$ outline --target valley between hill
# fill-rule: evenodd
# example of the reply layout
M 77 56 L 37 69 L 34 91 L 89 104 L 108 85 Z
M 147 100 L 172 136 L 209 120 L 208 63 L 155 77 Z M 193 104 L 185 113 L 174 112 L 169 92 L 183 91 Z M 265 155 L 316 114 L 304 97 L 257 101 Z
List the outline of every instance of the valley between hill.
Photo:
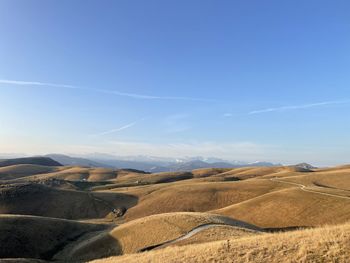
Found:
M 27 162 L 7 165 L 0 168 L 0 262 L 32 262 L 36 260 L 74 262 L 85 262 L 94 260 L 101 262 L 275 262 L 309 262 L 345 262 L 348 255 L 345 248 L 350 245 L 349 231 L 350 209 L 350 166 L 322 169 L 293 166 L 224 168 L 207 168 L 184 172 L 146 173 L 138 170 L 98 168 L 71 166 L 40 165 Z

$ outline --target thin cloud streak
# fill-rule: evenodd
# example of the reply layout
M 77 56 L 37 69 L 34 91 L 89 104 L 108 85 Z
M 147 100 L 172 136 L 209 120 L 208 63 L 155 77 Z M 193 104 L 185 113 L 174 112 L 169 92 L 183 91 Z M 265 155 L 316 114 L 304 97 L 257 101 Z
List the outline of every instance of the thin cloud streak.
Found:
M 72 85 L 60 84 L 51 83 L 32 81 L 24 81 L 14 80 L 0 79 L 0 84 L 7 84 L 25 86 L 44 86 L 60 88 L 81 89 L 80 88 Z
M 131 93 L 122 92 L 113 90 L 100 89 L 81 87 L 73 85 L 60 84 L 54 83 L 50 83 L 34 81 L 26 81 L 14 80 L 0 79 L 0 84 L 6 84 L 22 86 L 44 86 L 56 88 L 60 88 L 77 89 L 96 92 L 115 95 L 118 96 L 127 97 L 135 99 L 156 100 L 170 100 L 205 101 L 215 101 L 211 99 L 199 98 L 186 97 L 166 96 L 157 96 L 141 94 Z
M 346 104 L 350 103 L 350 100 L 342 100 L 338 101 L 330 101 L 315 103 L 306 104 L 302 105 L 284 106 L 282 107 L 270 108 L 252 111 L 248 113 L 251 115 L 256 114 L 260 114 L 264 113 L 281 111 L 296 110 L 306 109 L 310 108 L 319 107 L 330 105 L 342 104 Z
M 137 121 L 135 121 L 115 129 L 108 130 L 97 134 L 92 135 L 95 136 L 101 136 L 113 133 L 119 132 L 123 130 L 127 129 L 134 126 L 139 122 Z

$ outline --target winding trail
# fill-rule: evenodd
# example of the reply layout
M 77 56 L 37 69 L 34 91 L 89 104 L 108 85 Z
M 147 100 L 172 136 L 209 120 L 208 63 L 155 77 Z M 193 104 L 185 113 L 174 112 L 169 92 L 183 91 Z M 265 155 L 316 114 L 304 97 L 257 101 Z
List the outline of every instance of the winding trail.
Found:
M 307 189 L 307 186 L 306 186 L 302 184 L 286 181 L 281 180 L 276 178 L 270 178 L 269 180 L 281 183 L 283 183 L 291 185 L 298 186 L 300 190 L 307 192 L 323 195 L 328 196 L 339 198 L 346 199 L 350 200 L 350 197 L 327 193 L 314 190 Z
M 210 228 L 217 227 L 224 227 L 222 226 L 235 227 L 230 225 L 224 224 L 212 223 L 208 223 L 196 227 L 191 230 L 186 234 L 175 239 L 164 242 L 163 243 L 147 247 L 144 248 L 137 252 L 143 252 L 152 250 L 158 248 L 156 249 L 162 248 L 166 246 L 189 238 L 200 232 Z

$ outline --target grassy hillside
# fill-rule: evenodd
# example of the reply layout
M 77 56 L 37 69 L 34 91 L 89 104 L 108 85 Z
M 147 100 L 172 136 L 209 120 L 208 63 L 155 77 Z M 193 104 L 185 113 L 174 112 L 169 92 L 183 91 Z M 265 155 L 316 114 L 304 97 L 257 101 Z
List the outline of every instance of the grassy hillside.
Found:
M 31 183 L 25 183 L 21 184 L 9 184 L 0 186 L 0 214 L 12 214 L 33 215 L 60 218 L 70 219 L 99 218 L 107 216 L 111 212 L 113 208 L 117 208 L 123 206 L 127 208 L 133 205 L 137 202 L 137 198 L 130 195 L 116 193 L 104 194 L 93 194 L 86 192 L 56 189 L 39 184 Z
M 334 258 L 342 259 L 342 250 L 349 240 L 341 239 L 338 229 L 348 230 L 348 225 L 336 228 L 326 228 L 319 230 L 289 231 L 299 227 L 322 227 L 326 224 L 342 224 L 350 221 L 350 168 L 346 166 L 323 169 L 296 167 L 246 167 L 231 169 L 200 169 L 189 172 L 171 172 L 150 174 L 132 170 L 62 166 L 57 167 L 22 164 L 0 168 L 0 175 L 3 179 L 0 185 L 0 213 L 30 215 L 80 220 L 76 224 L 84 222 L 106 227 L 98 231 L 88 231 L 64 241 L 64 246 L 48 243 L 52 248 L 50 254 L 55 260 L 68 261 L 84 261 L 113 256 L 120 256 L 110 260 L 117 262 L 203 262 L 207 261 L 248 262 L 281 262 L 285 253 L 287 262 L 332 262 Z M 332 236 L 330 240 L 322 240 L 316 244 L 311 235 L 318 236 L 321 231 Z M 266 234 L 266 228 L 270 231 L 283 230 L 288 232 L 281 234 Z M 34 256 L 47 259 L 46 251 Z M 4 239 L 13 234 L 9 231 L 2 233 Z M 140 253 L 149 249 L 150 253 Z M 307 240 L 303 244 L 300 239 Z M 288 239 L 295 243 L 288 243 Z
M 12 165 L 25 164 L 29 164 L 47 166 L 61 166 L 63 165 L 54 160 L 48 157 L 27 157 L 25 158 L 5 159 L 0 159 L 0 167 L 8 166 Z
M 221 208 L 253 198 L 270 192 L 275 190 L 282 189 L 289 186 L 282 185 L 278 183 L 262 180 L 247 182 L 249 181 L 229 182 L 198 182 L 184 181 L 176 183 L 134 188 L 126 190 L 125 192 L 136 196 L 139 198 L 138 204 L 130 209 L 126 215 L 126 219 L 134 219 L 149 215 L 168 212 L 178 212 L 182 211 L 199 212 L 209 211 Z
M 201 225 L 210 224 L 219 224 L 228 227 L 233 226 L 242 228 L 241 236 L 244 233 L 249 234 L 253 233 L 257 228 L 248 224 L 222 216 L 202 213 L 171 213 L 156 215 L 135 220 L 114 228 L 114 229 L 83 240 L 79 240 L 76 245 L 72 245 L 55 256 L 55 259 L 64 260 L 85 260 L 93 258 L 105 257 L 111 255 L 120 255 L 130 253 L 135 253 L 143 249 L 157 245 L 175 239 L 184 235 L 193 229 Z
M 350 257 L 350 224 L 336 226 L 329 226 L 312 229 L 272 234 L 265 234 L 221 241 L 167 248 L 139 254 L 133 254 L 92 261 L 93 263 L 128 262 L 135 262 L 139 263 L 148 262 L 240 262 L 244 263 L 249 262 L 268 262 L 277 263 L 284 262 L 288 263 L 297 262 L 336 262 L 343 263 L 347 262 Z
M 19 164 L 17 165 L 13 165 L 2 167 L 0 167 L 0 180 L 11 180 L 28 176 L 39 174 L 49 173 L 54 172 L 59 170 L 59 167 L 28 164 Z
M 131 176 L 140 177 L 144 175 L 145 173 L 141 171 L 131 170 L 127 169 L 123 170 L 119 169 L 99 168 L 79 167 L 73 166 L 74 167 L 66 166 L 65 167 L 61 167 L 55 170 L 47 172 L 48 173 L 32 174 L 31 176 L 27 176 L 24 180 L 44 180 L 52 178 L 62 179 L 62 180 L 95 182 L 102 181 L 112 181 L 121 178 L 127 175 Z
M 310 193 L 302 191 L 298 188 L 294 188 L 277 191 L 253 198 L 249 200 L 220 209 L 213 212 L 239 219 L 259 226 L 268 228 L 279 227 L 304 226 L 318 226 L 326 224 L 344 223 L 350 219 L 350 200 Z
M 7 215 L 0 215 L 0 258 L 18 258 L 23 257 L 45 259 L 50 259 L 54 254 L 68 243 L 86 233 L 106 229 L 106 226 L 102 225 L 96 225 L 71 221 L 67 220 L 29 216 Z

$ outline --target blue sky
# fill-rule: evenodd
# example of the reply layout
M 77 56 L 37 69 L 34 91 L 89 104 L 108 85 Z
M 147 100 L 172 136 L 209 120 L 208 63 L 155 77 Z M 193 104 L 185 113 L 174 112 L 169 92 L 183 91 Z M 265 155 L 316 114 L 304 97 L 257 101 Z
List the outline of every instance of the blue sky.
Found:
M 97 152 L 125 155 L 143 154 L 161 156 L 210 156 L 247 161 L 263 160 L 287 163 L 305 161 L 320 165 L 350 163 L 349 117 L 350 111 L 350 1 L 207 1 L 203 0 L 153 1 L 80 1 L 0 0 L 0 152 L 11 153 L 42 154 L 55 152 L 83 154 Z

